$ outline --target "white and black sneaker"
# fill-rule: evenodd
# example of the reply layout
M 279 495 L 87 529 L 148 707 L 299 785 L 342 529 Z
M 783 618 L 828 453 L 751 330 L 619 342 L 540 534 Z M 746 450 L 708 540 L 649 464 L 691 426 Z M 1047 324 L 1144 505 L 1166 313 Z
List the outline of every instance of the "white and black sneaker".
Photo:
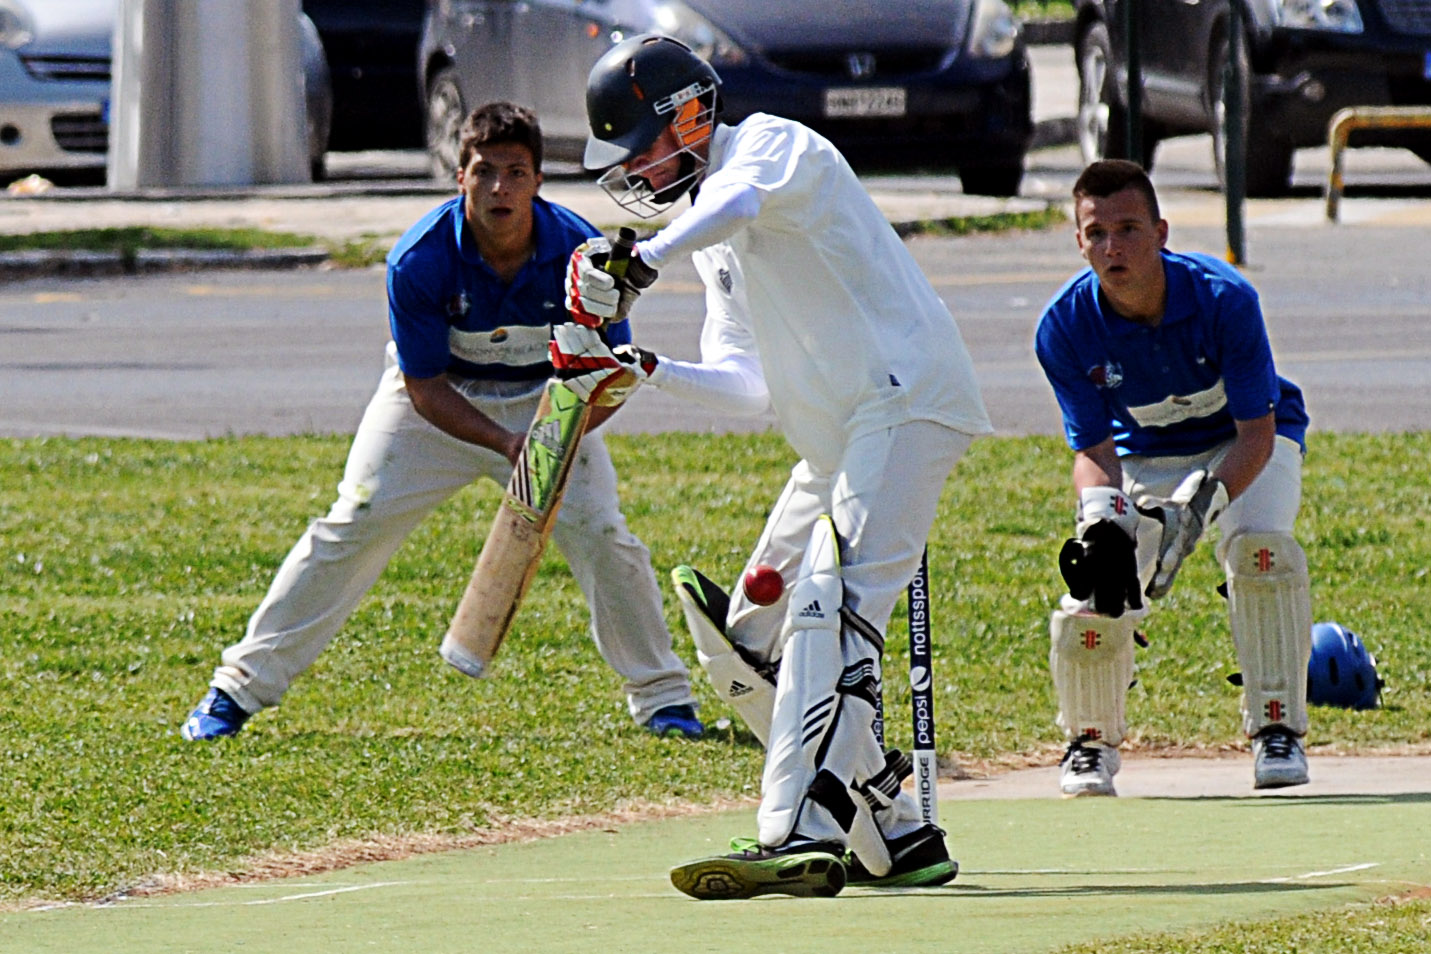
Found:
M 1263 729 L 1252 741 L 1254 760 L 1254 789 L 1268 789 L 1307 784 L 1309 780 L 1308 766 L 1302 742 L 1294 733 L 1279 724 Z
M 1060 784 L 1063 797 L 1068 798 L 1087 796 L 1116 796 L 1113 777 L 1121 767 L 1121 758 L 1117 749 L 1083 736 L 1073 741 L 1068 747 L 1061 763 Z

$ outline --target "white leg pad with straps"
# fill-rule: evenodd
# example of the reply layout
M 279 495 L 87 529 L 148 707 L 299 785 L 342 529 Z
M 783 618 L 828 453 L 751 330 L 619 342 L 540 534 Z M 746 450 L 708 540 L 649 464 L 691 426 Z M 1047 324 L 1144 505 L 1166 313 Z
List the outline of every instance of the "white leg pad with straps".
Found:
M 1244 532 L 1234 535 L 1227 544 L 1224 567 L 1227 577 L 1229 620 L 1243 681 L 1242 715 L 1245 732 L 1250 738 L 1274 723 L 1302 736 L 1308 728 L 1306 688 L 1311 636 L 1310 583 L 1305 553 L 1291 534 L 1271 532 Z
M 698 661 L 705 671 L 717 695 L 733 707 L 764 746 L 768 744 L 776 688 L 743 658 L 726 638 L 721 625 L 709 616 L 704 605 L 681 580 L 676 579 L 675 591 L 696 649 Z
M 1085 737 L 1117 747 L 1126 735 L 1126 698 L 1134 676 L 1134 632 L 1139 615 L 1127 613 L 1118 618 L 1082 612 L 1072 613 L 1059 609 L 1053 612 L 1050 625 L 1050 668 L 1060 708 L 1057 722 L 1069 741 Z
M 865 798 L 857 788 L 885 768 L 885 757 L 873 730 L 879 693 L 881 641 L 879 635 L 860 620 L 851 626 L 842 620 L 843 585 L 840 573 L 838 545 L 830 518 L 822 517 L 817 523 L 789 601 L 784 648 L 777 684 L 757 821 L 760 843 L 775 847 L 796 836 L 802 839 L 839 842 L 852 848 L 874 875 L 887 873 L 890 861 L 884 838 Z

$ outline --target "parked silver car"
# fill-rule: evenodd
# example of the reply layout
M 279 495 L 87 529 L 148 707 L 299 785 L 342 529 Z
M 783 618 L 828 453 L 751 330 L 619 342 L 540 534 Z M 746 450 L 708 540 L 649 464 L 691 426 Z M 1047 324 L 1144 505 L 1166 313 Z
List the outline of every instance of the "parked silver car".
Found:
M 7 181 L 30 172 L 102 180 L 106 165 L 112 41 L 120 0 L 0 0 L 0 177 Z M 316 29 L 306 16 L 299 18 L 308 114 L 308 152 L 314 179 L 322 177 L 332 110 L 332 93 L 327 63 Z

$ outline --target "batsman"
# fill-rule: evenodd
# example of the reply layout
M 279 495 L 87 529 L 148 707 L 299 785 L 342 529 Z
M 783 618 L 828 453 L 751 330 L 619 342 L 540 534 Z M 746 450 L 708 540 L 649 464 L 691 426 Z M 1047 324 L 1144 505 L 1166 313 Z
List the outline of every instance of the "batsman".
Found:
M 891 613 L 918 566 L 945 480 L 975 437 L 991 430 L 958 326 L 837 149 L 800 123 L 758 113 L 733 126 L 719 123 L 721 79 L 708 63 L 674 39 L 650 33 L 619 42 L 596 63 L 588 78 L 586 167 L 605 171 L 598 181 L 619 204 L 640 217 L 653 216 L 689 195 L 692 206 L 636 246 L 631 268 L 653 270 L 690 254 L 705 285 L 708 313 L 730 314 L 750 330 L 778 425 L 801 458 L 772 509 L 748 566 L 767 563 L 783 577 L 785 588 L 776 602 L 758 606 L 738 589 L 730 595 L 693 570 L 678 570 L 678 591 L 707 674 L 767 745 L 756 837 L 735 840 L 732 852 L 680 865 L 670 872 L 675 887 L 698 899 L 746 898 L 767 893 L 831 897 L 849 882 L 877 885 L 938 885 L 957 873 L 939 828 L 923 822 L 914 799 L 901 789 L 909 759 L 882 751 L 876 728 L 884 634 Z M 573 308 L 608 314 L 633 293 L 576 250 L 568 278 Z M 636 347 L 612 353 L 635 377 L 672 390 L 700 390 L 700 383 Z
M 1108 160 L 1087 166 L 1073 187 L 1077 246 L 1089 267 L 1071 279 L 1047 305 L 1036 330 L 1035 350 L 1060 406 L 1067 440 L 1074 453 L 1073 488 L 1078 498 L 1075 532 L 1059 556 L 1068 592 L 1051 616 L 1050 666 L 1060 709 L 1058 720 L 1068 742 L 1059 777 L 1063 796 L 1113 795 L 1126 726 L 1126 700 L 1134 674 L 1135 632 L 1149 605 L 1165 597 L 1200 539 L 1214 526 L 1220 531 L 1215 552 L 1224 572 L 1230 628 L 1243 678 L 1242 725 L 1254 753 L 1254 786 L 1260 789 L 1305 784 L 1309 774 L 1302 739 L 1308 728 L 1306 692 L 1311 626 L 1308 562 L 1293 533 L 1301 495 L 1301 467 L 1308 419 L 1300 390 L 1276 372 L 1257 293 L 1233 267 L 1210 256 L 1167 251 L 1168 227 L 1147 174 L 1132 161 Z

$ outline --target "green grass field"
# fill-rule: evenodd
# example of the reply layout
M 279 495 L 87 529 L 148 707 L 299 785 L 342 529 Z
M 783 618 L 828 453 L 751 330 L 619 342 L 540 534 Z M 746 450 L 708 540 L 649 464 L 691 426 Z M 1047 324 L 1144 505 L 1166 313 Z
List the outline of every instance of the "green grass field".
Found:
M 176 729 L 203 691 L 221 648 L 237 639 L 289 544 L 331 502 L 348 439 L 231 439 L 189 444 L 97 439 L 0 440 L 0 908 L 101 898 L 170 879 L 267 870 L 331 847 L 400 844 L 409 838 L 473 839 L 532 823 L 752 796 L 758 781 L 760 751 L 736 725 L 692 745 L 645 736 L 626 716 L 618 682 L 588 643 L 583 601 L 558 558 L 548 558 L 490 680 L 471 681 L 439 662 L 435 647 L 472 565 L 498 488 L 469 488 L 415 532 L 345 630 L 278 708 L 257 716 L 239 738 L 203 747 L 181 742 Z M 980 440 L 947 487 L 930 549 L 941 756 L 962 766 L 1055 760 L 1060 747 L 1046 670 L 1046 615 L 1061 589 L 1054 557 L 1071 524 L 1067 450 L 1053 438 Z M 1389 683 L 1385 708 L 1367 714 L 1315 709 L 1310 745 L 1343 752 L 1426 749 L 1431 732 L 1431 603 L 1428 594 L 1431 435 L 1315 435 L 1307 461 L 1300 535 L 1313 563 L 1315 618 L 1343 621 L 1368 640 Z M 737 573 L 793 457 L 777 436 L 610 437 L 632 526 L 651 548 L 658 571 L 686 561 L 725 581 Z M 1153 618 L 1130 708 L 1136 747 L 1239 745 L 1235 692 L 1224 680 L 1235 666 L 1212 556 L 1203 548 Z M 1349 908 L 1337 897 L 1321 930 L 1332 939 L 1393 909 Z M 1123 950 L 1243 950 L 1212 934 Z M 682 656 L 695 665 L 671 594 L 666 611 Z M 897 621 L 886 667 L 897 674 L 905 664 Z M 699 682 L 708 722 L 731 716 Z M 887 683 L 887 706 L 908 705 L 902 678 Z M 1268 939 L 1292 937 L 1273 921 Z

